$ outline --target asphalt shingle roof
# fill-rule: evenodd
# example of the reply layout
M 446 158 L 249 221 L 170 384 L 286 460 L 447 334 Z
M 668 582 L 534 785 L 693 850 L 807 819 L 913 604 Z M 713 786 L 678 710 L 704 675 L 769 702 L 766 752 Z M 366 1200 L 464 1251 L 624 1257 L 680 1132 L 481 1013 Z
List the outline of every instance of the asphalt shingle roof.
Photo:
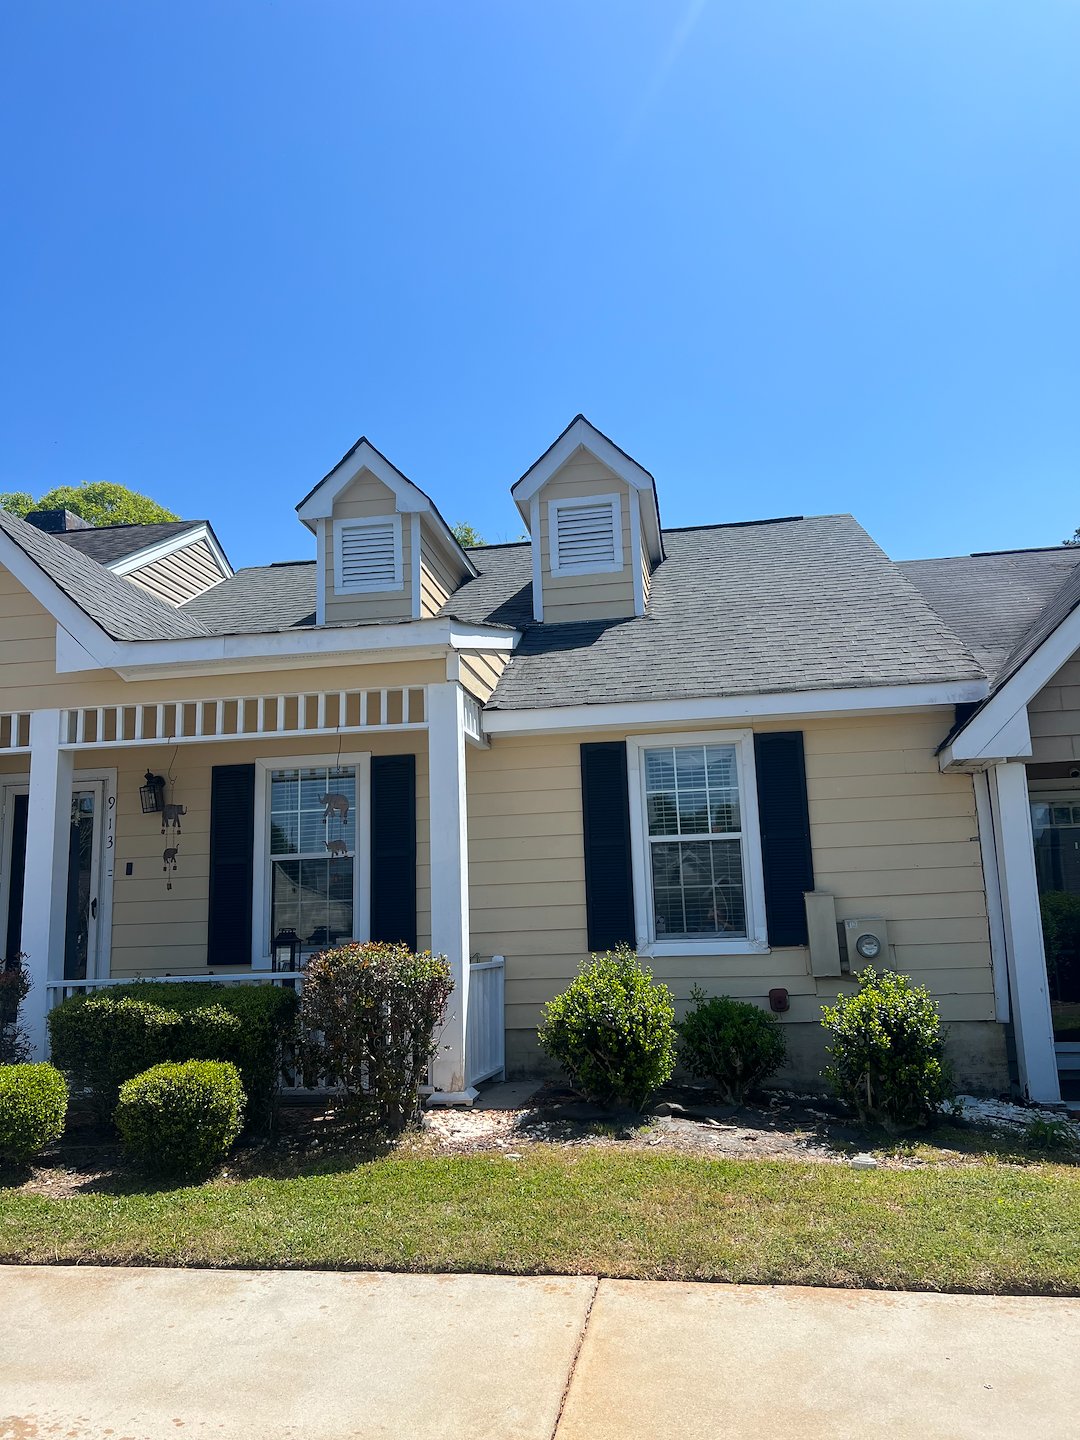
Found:
M 316 566 L 314 560 L 273 564 L 269 566 L 245 568 L 185 604 L 182 610 L 210 633 L 217 634 L 267 633 L 302 626 L 314 626 L 316 622 Z
M 200 526 L 206 522 L 189 520 L 146 524 L 130 524 L 56 532 L 55 537 L 72 548 L 106 566 L 146 548 Z
M 914 582 L 937 613 L 971 649 L 993 682 L 1000 682 L 1006 670 L 1016 668 L 1010 659 L 1069 579 L 1080 574 L 1080 548 L 1058 547 L 1052 549 L 993 553 L 904 562 L 899 567 Z
M 37 564 L 72 601 L 113 639 L 124 641 L 205 636 L 207 632 L 190 615 L 165 603 L 124 578 L 117 576 L 93 559 L 55 537 L 0 509 L 0 528 L 31 559 Z
M 456 592 L 443 609 L 467 621 L 495 620 L 522 625 L 525 633 L 490 702 L 494 708 L 546 707 L 654 699 L 702 697 L 981 679 L 984 673 L 969 650 L 851 516 L 842 515 L 665 532 L 666 559 L 653 574 L 648 615 L 628 620 L 531 625 L 531 558 L 528 545 L 471 552 L 485 573 Z

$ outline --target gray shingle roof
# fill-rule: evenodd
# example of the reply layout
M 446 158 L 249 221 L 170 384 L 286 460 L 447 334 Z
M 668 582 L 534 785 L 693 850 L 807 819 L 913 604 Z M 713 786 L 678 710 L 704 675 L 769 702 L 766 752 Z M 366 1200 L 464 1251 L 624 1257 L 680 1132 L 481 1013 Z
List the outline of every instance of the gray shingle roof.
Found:
M 1057 547 L 1043 550 L 1005 552 L 903 562 L 899 566 L 918 587 L 932 607 L 971 649 L 995 683 L 1011 665 L 1010 657 L 1040 619 L 1049 604 L 1080 566 L 1080 548 Z
M 35 562 L 74 603 L 112 638 L 118 640 L 138 640 L 200 636 L 207 633 L 194 618 L 158 599 L 122 577 L 117 576 L 100 564 L 55 536 L 44 532 L 4 511 L 0 511 L 0 528 L 29 558 Z
M 443 609 L 466 620 L 510 620 L 525 626 L 524 635 L 491 700 L 494 708 L 520 708 L 984 679 L 981 666 L 910 581 L 849 515 L 665 531 L 667 558 L 653 574 L 648 615 L 623 621 L 533 625 L 524 620 L 531 603 L 531 559 L 528 547 L 495 547 L 472 554 L 485 573 L 456 592 Z
M 129 524 L 77 530 L 56 533 L 55 538 L 104 565 L 119 561 L 145 548 L 193 529 L 208 522 L 191 520 L 146 524 Z
M 316 566 L 314 561 L 297 561 L 241 569 L 229 578 L 186 603 L 182 610 L 213 634 L 266 633 L 315 624 L 316 586 Z

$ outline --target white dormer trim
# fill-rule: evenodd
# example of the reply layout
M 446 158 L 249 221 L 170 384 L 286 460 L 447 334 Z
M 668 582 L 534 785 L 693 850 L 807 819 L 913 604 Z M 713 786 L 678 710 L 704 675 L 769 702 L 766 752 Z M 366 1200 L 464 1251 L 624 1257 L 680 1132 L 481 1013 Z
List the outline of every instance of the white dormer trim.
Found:
M 534 495 L 529 502 L 529 527 L 532 538 L 531 545 L 533 580 L 533 613 L 535 622 L 543 622 L 544 611 L 542 577 L 543 573 L 540 537 L 540 504 L 538 496 Z
M 296 507 L 299 519 L 311 530 L 316 530 L 318 520 L 332 518 L 335 500 L 363 470 L 367 470 L 393 493 L 396 513 L 426 515 L 430 518 L 433 535 L 447 553 L 473 577 L 479 573 L 428 496 L 404 475 L 363 436 L 357 443 Z
M 556 577 L 622 572 L 625 562 L 623 553 L 621 499 L 620 494 L 612 493 L 550 500 L 548 504 L 548 534 L 551 576 Z M 587 508 L 598 509 L 607 506 L 611 516 L 611 534 L 613 559 L 609 561 L 568 561 L 561 552 L 559 534 L 561 517 L 566 513 Z
M 334 595 L 369 594 L 373 595 L 398 593 L 404 588 L 401 514 L 373 517 L 336 519 L 333 524 L 334 562 Z M 345 578 L 345 543 L 350 532 L 389 527 L 392 551 L 393 583 L 358 579 L 347 584 Z
M 655 566 L 663 557 L 663 553 L 653 476 L 617 446 L 582 415 L 578 415 L 542 456 L 531 466 L 511 488 L 511 493 L 523 518 L 529 521 L 529 502 L 555 474 L 581 449 L 588 451 L 634 491 L 648 493 L 648 502 L 642 506 L 642 521 L 651 563 Z

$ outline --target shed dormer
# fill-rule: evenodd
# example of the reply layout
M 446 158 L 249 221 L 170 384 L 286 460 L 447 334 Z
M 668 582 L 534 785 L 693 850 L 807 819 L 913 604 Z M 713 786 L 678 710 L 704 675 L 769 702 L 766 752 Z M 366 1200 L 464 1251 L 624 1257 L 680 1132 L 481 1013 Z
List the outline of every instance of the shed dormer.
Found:
M 296 508 L 299 518 L 317 537 L 317 624 L 376 622 L 416 619 L 434 615 L 457 588 L 477 571 L 428 496 L 396 469 L 366 438 L 362 438 Z
M 550 623 L 627 618 L 646 614 L 652 570 L 664 558 L 654 478 L 579 414 L 511 491 L 529 530 L 533 555 L 533 617 Z

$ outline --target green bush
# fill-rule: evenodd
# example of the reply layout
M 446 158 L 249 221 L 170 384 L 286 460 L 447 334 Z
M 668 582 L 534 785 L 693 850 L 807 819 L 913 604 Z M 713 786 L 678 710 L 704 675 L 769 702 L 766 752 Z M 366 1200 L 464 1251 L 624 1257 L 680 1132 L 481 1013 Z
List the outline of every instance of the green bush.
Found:
M 1062 891 L 1048 891 L 1040 897 L 1040 907 L 1047 965 L 1052 978 L 1060 978 L 1071 962 L 1080 961 L 1080 895 Z
M 863 1121 L 880 1124 L 892 1131 L 929 1124 L 953 1093 L 951 1072 L 944 1056 L 944 1032 L 937 1006 L 926 989 L 913 984 L 909 977 L 889 971 L 878 974 L 870 967 L 860 973 L 857 994 L 839 997 L 833 1007 L 823 1007 L 823 1023 L 833 1036 L 827 1049 L 833 1060 L 825 1073 L 840 1097 L 852 1106 Z
M 747 1092 L 759 1086 L 779 1069 L 786 1057 L 786 1042 L 781 1025 L 772 1014 L 753 1004 L 722 996 L 708 997 L 700 987 L 694 986 L 690 995 L 695 1005 L 679 1027 L 682 1060 L 691 1074 L 699 1078 L 711 1078 L 727 1103 L 740 1104 Z
M 279 1079 L 282 1047 L 294 1028 L 297 1001 L 293 991 L 265 985 L 227 986 L 136 981 L 96 995 L 72 997 L 48 1015 L 53 1061 L 69 1075 L 73 1090 L 87 1094 L 97 1116 L 104 1121 L 113 1116 L 120 1084 L 158 1063 L 196 1059 L 227 1061 L 237 1066 L 250 1101 L 249 1120 L 263 1122 L 270 1114 Z
M 192 1060 L 187 1062 L 158 1064 L 122 1084 L 114 1118 L 127 1152 L 145 1167 L 158 1174 L 182 1177 L 204 1175 L 222 1161 L 241 1130 L 245 1097 L 237 1067 L 226 1062 Z
M 0 1065 L 0 1157 L 21 1163 L 28 1161 L 32 1156 L 63 1133 L 68 1101 L 67 1085 L 59 1071 L 49 1064 L 23 1064 Z
M 299 1008 L 309 1063 L 331 1082 L 342 1086 L 353 1102 L 367 1102 L 382 1125 L 401 1130 L 415 1117 L 419 1107 L 419 1088 L 437 1051 L 437 1035 L 452 988 L 451 970 L 445 959 L 426 952 L 416 953 L 403 944 L 372 942 L 332 948 L 310 958 Z
M 562 1066 L 577 1089 L 600 1104 L 628 1104 L 641 1110 L 654 1090 L 665 1083 L 674 1071 L 676 1030 L 671 995 L 664 985 L 655 983 L 632 949 L 622 946 L 617 951 L 591 957 L 567 989 L 546 1005 L 538 1037 L 542 1049 Z

